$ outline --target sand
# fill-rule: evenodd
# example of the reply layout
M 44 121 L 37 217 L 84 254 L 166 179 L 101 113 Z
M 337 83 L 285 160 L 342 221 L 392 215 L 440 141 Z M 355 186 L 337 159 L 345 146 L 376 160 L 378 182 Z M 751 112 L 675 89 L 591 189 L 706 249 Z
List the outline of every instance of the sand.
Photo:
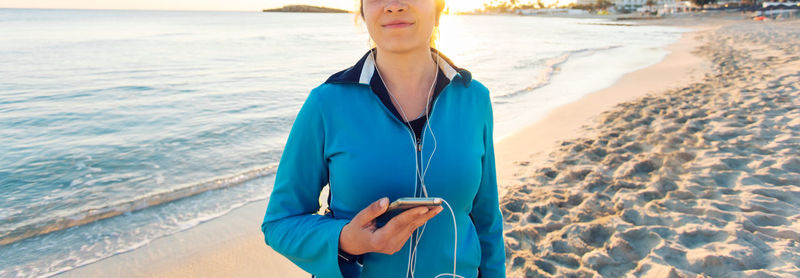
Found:
M 696 29 L 668 48 L 672 51 L 661 63 L 622 77 L 614 86 L 594 93 L 550 113 L 541 121 L 495 144 L 506 234 L 508 277 L 564 276 L 575 274 L 617 276 L 625 275 L 690 276 L 699 273 L 716 276 L 723 271 L 739 271 L 743 276 L 759 274 L 753 267 L 768 273 L 796 276 L 800 259 L 797 232 L 800 228 L 797 211 L 798 195 L 798 111 L 790 108 L 797 107 L 797 69 L 792 77 L 792 63 L 776 50 L 749 43 L 746 60 L 739 40 L 784 40 L 775 47 L 790 47 L 797 54 L 797 32 L 784 31 L 764 37 L 754 35 L 778 25 L 780 30 L 793 28 L 784 24 L 767 24 L 767 29 L 751 24 L 725 26 L 739 21 L 695 18 L 658 22 Z M 135 250 L 63 273 L 62 277 L 310 277 L 264 244 L 259 226 L 266 206 L 266 200 L 243 206 L 224 216 L 179 233 L 161 238 Z M 731 28 L 740 28 L 748 33 L 736 35 Z
M 223 216 L 178 233 L 157 239 L 140 248 L 62 273 L 55 277 L 289 277 L 310 277 L 310 275 L 270 248 L 265 244 L 260 228 L 267 202 L 267 200 L 252 203 L 236 209 Z
M 543 162 L 558 141 L 582 135 L 586 136 L 591 131 L 584 128 L 595 116 L 619 103 L 634 100 L 649 93 L 661 92 L 702 80 L 711 68 L 710 61 L 692 53 L 700 44 L 702 36 L 715 29 L 731 22 L 724 20 L 692 20 L 680 19 L 671 21 L 657 21 L 663 25 L 676 25 L 693 29 L 693 31 L 684 33 L 680 39 L 666 48 L 670 53 L 660 62 L 647 68 L 624 75 L 612 86 L 589 94 L 574 102 L 559 107 L 537 122 L 496 143 L 495 149 L 497 174 L 500 187 L 500 196 L 504 196 L 507 190 L 520 182 L 519 173 L 536 166 L 538 162 Z M 651 20 L 646 23 L 656 23 Z M 518 167 L 522 163 L 524 167 Z
M 509 277 L 584 277 L 599 276 L 695 277 L 699 275 L 714 277 L 800 277 L 800 112 L 800 21 L 758 23 L 742 21 L 698 33 L 700 46 L 695 53 L 710 62 L 712 69 L 703 80 L 619 104 L 591 119 L 593 123 L 583 127 L 580 136 L 563 141 L 534 166 L 527 160 L 517 160 L 514 176 L 517 182 L 500 201 L 505 220 Z

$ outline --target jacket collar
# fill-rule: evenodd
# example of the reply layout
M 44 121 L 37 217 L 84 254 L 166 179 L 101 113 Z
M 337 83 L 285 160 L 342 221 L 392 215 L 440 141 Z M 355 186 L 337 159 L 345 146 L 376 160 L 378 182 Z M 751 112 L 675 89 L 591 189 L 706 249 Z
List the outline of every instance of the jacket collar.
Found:
M 349 68 L 336 73 L 329 77 L 324 83 L 345 83 L 369 85 L 375 72 L 375 62 L 371 53 L 378 50 L 374 48 L 362 56 L 357 63 Z M 432 52 L 438 55 L 444 63 L 439 64 L 440 69 L 451 83 L 457 77 L 461 79 L 465 87 L 469 87 L 471 80 L 471 73 L 465 69 L 456 67 L 452 61 L 447 57 L 434 48 L 431 48 Z

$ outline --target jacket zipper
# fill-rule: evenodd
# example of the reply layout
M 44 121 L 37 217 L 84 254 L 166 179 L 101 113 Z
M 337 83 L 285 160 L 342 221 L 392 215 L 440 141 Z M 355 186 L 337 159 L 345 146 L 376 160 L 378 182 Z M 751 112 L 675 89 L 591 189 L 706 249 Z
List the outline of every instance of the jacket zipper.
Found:
M 414 155 L 419 155 L 420 159 L 420 165 L 416 165 L 414 167 L 423 168 L 419 170 L 421 175 L 425 174 L 422 172 L 425 171 L 424 167 L 424 163 L 422 160 L 422 155 L 421 153 L 424 142 L 426 130 L 431 120 L 435 110 L 436 104 L 440 98 L 442 94 L 447 88 L 446 86 L 439 94 L 434 101 L 430 114 L 428 115 L 428 119 L 423 126 L 422 133 L 420 137 L 421 139 L 416 141 L 417 143 L 417 153 Z M 420 183 L 421 181 L 422 177 L 420 177 Z
M 439 94 L 434 101 L 430 114 L 428 116 L 428 120 L 423 127 L 422 132 L 421 139 L 417 140 L 411 130 L 406 130 L 410 136 L 412 140 L 412 145 L 416 150 L 417 153 L 421 152 L 425 137 L 425 129 L 428 125 L 429 122 L 432 117 L 435 110 L 436 104 L 444 91 L 448 88 L 446 86 Z M 399 123 L 406 129 L 409 127 L 404 123 L 398 119 L 394 119 Z
M 420 159 L 419 160 L 421 164 L 421 152 L 425 137 L 425 130 L 428 125 L 430 120 L 432 117 L 435 110 L 436 104 L 442 95 L 449 85 L 442 90 L 434 101 L 430 114 L 428 116 L 428 120 L 423 127 L 422 132 L 421 139 L 417 140 L 411 130 L 407 130 L 407 131 L 411 138 L 412 146 L 415 150 L 415 156 L 419 155 Z M 396 121 L 402 125 L 405 130 L 409 127 L 402 122 L 394 117 Z M 415 165 L 415 171 L 421 167 L 419 165 Z M 422 173 L 421 169 L 419 173 Z
M 408 131 L 412 138 L 412 144 L 415 140 L 417 152 L 416 151 L 415 156 L 419 155 L 420 159 L 420 165 L 415 165 L 416 169 L 422 168 L 424 164 L 422 161 L 422 156 L 421 152 L 423 143 L 425 138 L 425 131 L 432 117 L 435 110 L 436 104 L 444 91 L 447 87 L 446 86 L 434 101 L 430 114 L 428 115 L 428 119 L 423 126 L 422 133 L 420 137 L 420 140 L 416 140 L 416 139 L 411 131 Z M 417 234 L 418 230 L 415 229 L 412 233 L 412 241 L 413 242 L 413 239 L 417 238 Z M 421 175 L 423 175 L 424 168 L 419 170 Z M 423 194 L 427 194 L 423 186 Z M 415 198 L 416 196 L 417 188 L 415 188 Z M 420 177 L 420 182 L 422 182 L 422 178 Z M 414 243 L 412 243 L 413 247 Z M 415 243 L 418 244 L 418 242 Z M 408 272 L 407 275 L 408 278 Z
M 415 156 L 420 155 L 420 162 L 421 160 L 421 152 L 425 137 L 425 130 L 428 125 L 430 120 L 432 117 L 435 110 L 436 104 L 443 94 L 447 89 L 450 85 L 449 83 L 439 94 L 434 101 L 430 114 L 428 116 L 428 120 L 423 127 L 422 132 L 421 139 L 417 141 L 411 130 L 407 130 L 408 134 L 410 135 L 412 144 L 412 148 L 415 148 Z M 405 129 L 409 128 L 403 122 L 392 115 L 396 122 L 400 124 Z M 415 165 L 415 172 L 421 166 Z

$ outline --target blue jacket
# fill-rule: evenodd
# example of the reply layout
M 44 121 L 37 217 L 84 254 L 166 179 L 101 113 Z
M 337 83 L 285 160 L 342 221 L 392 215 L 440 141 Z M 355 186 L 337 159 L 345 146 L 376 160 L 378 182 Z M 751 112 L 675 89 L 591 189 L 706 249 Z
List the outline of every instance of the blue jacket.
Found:
M 369 85 L 376 75 L 374 61 L 368 52 L 352 67 L 334 75 L 308 95 L 293 124 L 278 167 L 273 189 L 261 227 L 267 244 L 303 269 L 320 277 L 342 277 L 338 253 L 339 235 L 344 225 L 361 210 L 382 197 L 392 200 L 402 197 L 419 196 L 421 191 L 414 166 L 421 170 L 430 162 L 425 178 L 428 196 L 444 198 L 454 210 L 457 226 L 457 274 L 466 277 L 489 277 L 505 277 L 505 257 L 502 216 L 499 209 L 493 145 L 493 113 L 488 89 L 472 78 L 468 71 L 456 67 L 441 53 L 440 76 L 444 75 L 449 82 L 434 99 L 419 147 L 406 125 L 385 105 Z M 419 242 L 408 241 L 403 249 L 392 255 L 369 253 L 362 255 L 363 271 L 361 277 L 405 277 L 411 244 L 418 244 L 415 277 L 431 277 L 453 271 L 453 219 L 447 207 L 429 221 Z M 318 215 L 321 188 L 330 183 L 330 208 L 332 215 Z

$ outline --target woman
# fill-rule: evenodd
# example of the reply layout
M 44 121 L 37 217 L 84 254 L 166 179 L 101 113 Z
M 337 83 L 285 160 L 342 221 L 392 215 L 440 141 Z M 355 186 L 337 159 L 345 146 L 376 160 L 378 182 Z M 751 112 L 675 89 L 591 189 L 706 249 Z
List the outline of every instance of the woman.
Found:
M 262 225 L 266 243 L 303 269 L 319 277 L 505 277 L 505 259 L 501 213 L 499 209 L 494 161 L 492 109 L 488 90 L 465 70 L 455 67 L 452 62 L 430 46 L 444 5 L 443 0 L 362 0 L 360 11 L 375 47 L 364 55 L 355 65 L 332 76 L 323 84 L 312 90 L 298 113 L 279 163 L 274 186 Z M 407 210 L 383 223 L 375 220 L 386 211 L 389 202 L 399 197 L 440 197 L 451 207 L 441 213 L 445 207 L 419 207 Z M 329 214 L 318 215 L 320 190 L 330 183 Z

